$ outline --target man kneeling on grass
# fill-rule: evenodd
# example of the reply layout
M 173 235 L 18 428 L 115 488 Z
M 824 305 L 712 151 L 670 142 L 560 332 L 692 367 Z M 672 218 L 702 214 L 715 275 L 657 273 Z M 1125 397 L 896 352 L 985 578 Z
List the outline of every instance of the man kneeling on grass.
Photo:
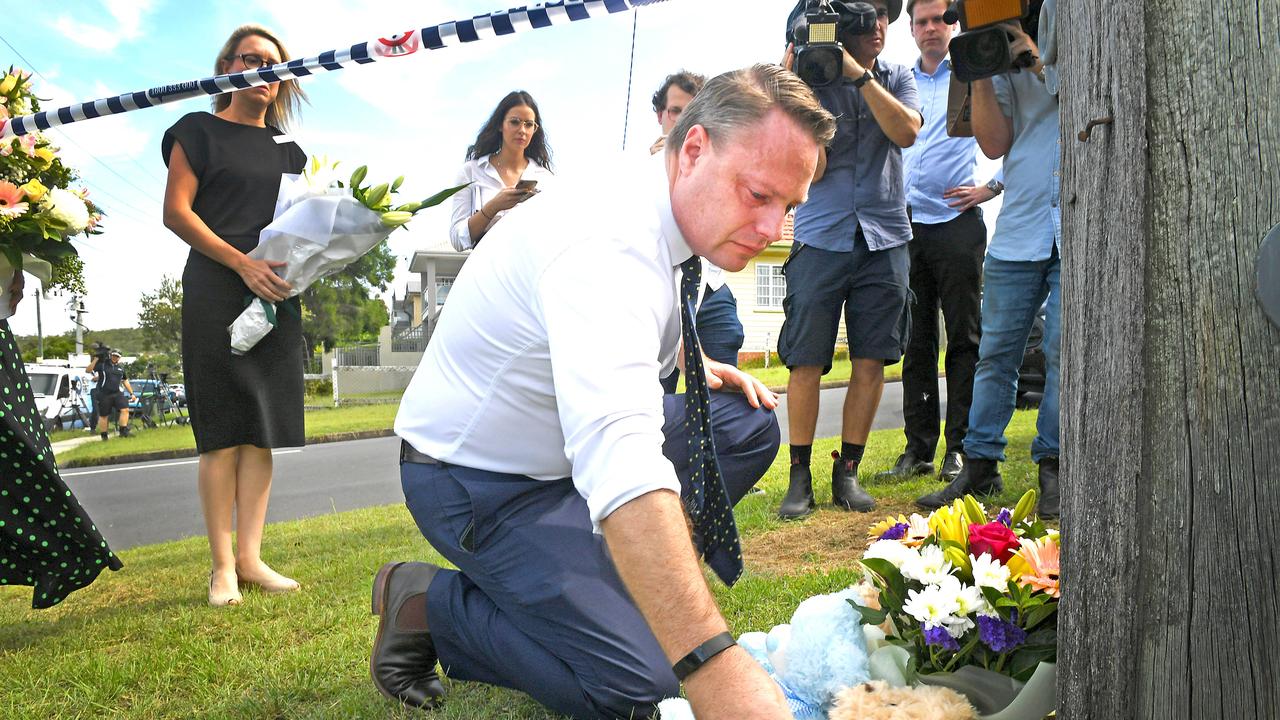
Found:
M 436 659 L 450 677 L 517 688 L 557 712 L 577 718 L 649 718 L 658 700 L 678 695 L 681 680 L 699 718 L 790 718 L 777 687 L 731 637 L 698 566 L 699 553 L 726 583 L 735 582 L 743 566 L 732 509 L 773 463 L 779 443 L 775 396 L 743 371 L 704 358 L 692 333 L 701 257 L 736 271 L 780 237 L 784 215 L 805 198 L 820 148 L 832 138 L 835 122 L 796 75 L 775 66 L 757 66 L 714 78 L 686 109 L 664 148 L 641 168 L 615 168 L 582 187 L 540 197 L 494 229 L 466 264 L 397 417 L 396 432 L 403 438 L 401 474 L 408 507 L 426 538 L 458 571 L 423 563 L 389 563 L 375 577 L 372 600 L 380 621 L 370 661 L 378 690 L 409 705 L 435 705 L 443 696 Z M 679 355 L 690 384 L 685 396 L 663 395 L 656 381 L 675 367 Z M 740 393 L 707 393 L 708 388 L 735 387 Z

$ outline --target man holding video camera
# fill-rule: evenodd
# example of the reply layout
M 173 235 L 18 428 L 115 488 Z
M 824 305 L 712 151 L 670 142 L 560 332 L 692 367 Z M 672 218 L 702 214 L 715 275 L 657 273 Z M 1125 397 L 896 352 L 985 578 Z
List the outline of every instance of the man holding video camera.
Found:
M 1004 459 L 1005 430 L 1015 408 L 1019 367 L 1035 316 L 1043 304 L 1046 316 L 1043 344 L 1045 359 L 1045 388 L 1037 418 L 1037 435 L 1031 446 L 1032 459 L 1039 465 L 1039 516 L 1050 519 L 1059 515 L 1059 378 L 1060 304 L 1059 119 L 1054 69 L 1046 64 L 1037 39 L 1052 45 L 1053 2 L 1034 0 L 1025 7 L 1022 21 L 1005 23 L 1015 68 L 971 82 L 973 133 L 982 151 L 991 159 L 1004 157 L 1005 200 L 985 257 L 981 339 L 968 430 L 964 443 L 966 465 L 956 479 L 944 489 L 917 499 L 917 505 L 927 509 L 939 508 L 966 494 L 988 495 L 1004 488 L 997 464 Z M 957 61 L 956 37 L 951 46 L 953 61 Z
M 98 424 L 98 431 L 103 442 L 108 440 L 108 419 L 113 410 L 119 410 L 117 425 L 120 437 L 129 437 L 130 431 L 128 424 L 129 416 L 129 405 L 121 388 L 127 391 L 130 400 L 137 399 L 119 363 L 122 354 L 117 350 L 111 350 L 101 343 L 96 343 L 94 357 L 86 368 L 86 372 L 94 375 L 96 385 L 92 394 L 95 410 L 99 417 Z
M 922 124 L 915 81 L 908 67 L 879 61 L 889 24 L 901 14 L 902 0 L 859 2 L 802 0 L 791 13 L 788 26 L 788 50 L 783 62 L 813 86 L 823 106 L 839 119 L 836 137 L 821 156 L 808 201 L 796 209 L 795 242 L 784 268 L 787 285 L 778 354 L 790 370 L 788 391 L 791 468 L 789 487 L 778 512 L 784 520 L 809 515 L 815 506 L 809 463 L 818 410 L 820 377 L 831 369 L 840 316 L 844 309 L 852 371 L 844 404 L 841 452 L 836 455 L 832 473 L 832 497 L 837 508 L 866 512 L 874 508 L 874 500 L 858 484 L 858 467 L 882 393 L 884 365 L 899 361 L 908 337 L 908 242 L 911 236 L 903 183 L 902 149 L 913 144 Z

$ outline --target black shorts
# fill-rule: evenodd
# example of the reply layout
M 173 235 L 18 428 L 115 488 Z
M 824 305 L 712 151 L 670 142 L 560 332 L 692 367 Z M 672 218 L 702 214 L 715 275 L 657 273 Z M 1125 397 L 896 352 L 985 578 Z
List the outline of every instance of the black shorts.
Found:
M 95 403 L 97 414 L 101 417 L 108 417 L 113 410 L 124 410 L 128 408 L 128 403 L 125 395 L 119 392 L 115 393 L 105 394 L 95 393 Z
M 783 269 L 787 288 L 783 304 L 785 318 L 779 339 L 779 356 L 787 367 L 824 367 L 823 374 L 830 371 L 841 312 L 844 311 L 850 358 L 876 359 L 892 365 L 901 359 L 910 333 L 909 251 L 907 245 L 876 251 L 869 250 L 860 228 L 856 234 L 854 249 L 848 252 L 834 252 L 795 243 Z

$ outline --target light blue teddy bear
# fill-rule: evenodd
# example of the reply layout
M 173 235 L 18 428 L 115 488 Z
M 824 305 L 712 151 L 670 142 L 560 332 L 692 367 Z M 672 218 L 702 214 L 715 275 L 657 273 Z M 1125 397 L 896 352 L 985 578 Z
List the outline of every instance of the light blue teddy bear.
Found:
M 840 592 L 808 598 L 797 607 L 789 624 L 778 625 L 767 633 L 759 632 L 743 633 L 737 643 L 751 654 L 780 686 L 796 720 L 825 720 L 836 695 L 840 690 L 869 680 L 867 641 L 860 615 L 847 601 L 852 598 L 861 603 L 859 592 L 852 587 Z M 693 720 L 694 716 L 687 702 L 681 699 L 663 701 L 659 706 L 661 720 Z

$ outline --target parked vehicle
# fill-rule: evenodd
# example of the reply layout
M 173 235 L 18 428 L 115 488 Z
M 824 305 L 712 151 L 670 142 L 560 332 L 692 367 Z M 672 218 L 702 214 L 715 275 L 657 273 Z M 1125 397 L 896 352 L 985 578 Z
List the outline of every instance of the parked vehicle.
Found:
M 47 432 L 68 427 L 84 427 L 93 423 L 91 403 L 88 397 L 88 390 L 92 383 L 91 379 L 80 371 L 63 364 L 40 363 L 25 365 L 37 409 L 44 422 Z
M 1043 344 L 1046 320 L 1046 308 L 1043 304 L 1035 316 L 1019 372 L 1017 392 L 1017 408 L 1037 408 L 1043 397 L 1046 378 L 1046 368 Z

